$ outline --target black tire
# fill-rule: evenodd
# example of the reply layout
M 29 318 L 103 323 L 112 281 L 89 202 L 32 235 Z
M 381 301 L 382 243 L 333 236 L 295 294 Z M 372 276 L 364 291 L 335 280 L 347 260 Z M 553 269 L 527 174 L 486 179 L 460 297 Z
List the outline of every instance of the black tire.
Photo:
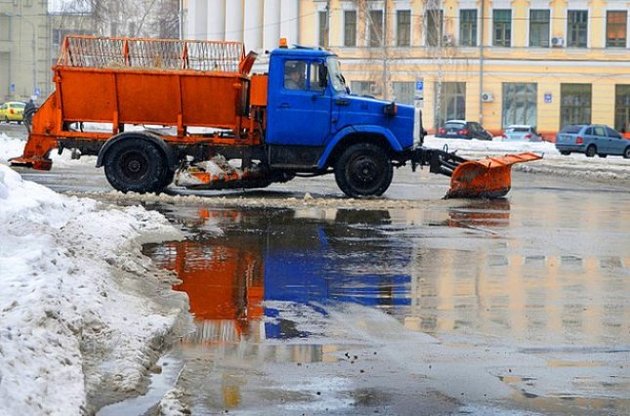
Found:
M 623 157 L 626 159 L 630 159 L 630 146 L 629 146 L 624 150 L 623 155 Z
M 355 198 L 362 198 L 372 196 L 380 196 L 386 191 L 392 182 L 393 174 L 393 167 L 390 159 L 385 150 L 379 146 L 369 143 L 357 143 L 346 148 L 334 164 L 335 179 L 339 187 L 347 196 Z
M 561 153 L 560 151 L 561 155 L 566 155 L 564 156 L 569 155 L 572 153 L 569 151 L 561 151 Z
M 175 171 L 169 168 L 168 168 L 165 173 L 162 184 L 162 189 L 163 189 L 169 186 L 173 181 L 175 173 Z
M 10 123 L 10 119 L 9 121 L 8 116 L 5 116 L 5 120 L 4 118 L 5 123 L 9 124 Z
M 170 171 L 164 154 L 156 145 L 145 139 L 137 138 L 124 138 L 113 144 L 104 157 L 104 169 L 108 181 L 115 189 L 125 193 L 130 191 L 141 193 L 154 192 L 159 193 L 164 187 Z
M 585 155 L 588 157 L 593 157 L 596 155 L 597 151 L 596 146 L 592 144 L 588 146 L 585 152 Z

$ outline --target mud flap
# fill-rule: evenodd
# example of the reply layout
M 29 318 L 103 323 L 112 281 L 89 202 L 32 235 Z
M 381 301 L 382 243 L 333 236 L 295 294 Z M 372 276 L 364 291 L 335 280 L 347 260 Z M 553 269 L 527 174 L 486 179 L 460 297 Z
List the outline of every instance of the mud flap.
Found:
M 451 176 L 451 186 L 445 198 L 497 198 L 505 196 L 509 191 L 511 187 L 511 164 L 526 162 L 542 159 L 542 156 L 529 152 L 524 153 L 507 155 L 500 157 L 490 157 L 486 159 L 474 161 L 467 161 L 460 164 L 456 167 Z

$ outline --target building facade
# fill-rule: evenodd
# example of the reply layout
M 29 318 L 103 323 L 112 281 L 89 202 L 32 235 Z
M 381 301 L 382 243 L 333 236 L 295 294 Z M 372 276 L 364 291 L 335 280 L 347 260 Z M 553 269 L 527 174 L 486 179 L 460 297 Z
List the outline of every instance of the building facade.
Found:
M 337 53 L 343 62 L 343 70 L 353 92 L 396 100 L 422 108 L 426 127 L 435 128 L 450 118 L 478 121 L 496 134 L 510 124 L 529 124 L 537 127 L 542 134 L 552 136 L 565 125 L 575 123 L 604 123 L 623 131 L 630 131 L 630 42 L 628 35 L 630 1 L 623 0 L 290 0 L 191 0 L 188 7 L 187 38 L 244 41 L 248 50 L 275 48 L 280 37 L 287 37 L 289 44 L 321 45 Z
M 248 50 L 269 50 L 277 47 L 280 37 L 286 38 L 290 44 L 300 43 L 300 30 L 308 31 L 310 21 L 303 19 L 299 12 L 305 2 L 300 0 L 187 0 L 187 21 L 185 25 L 185 37 L 190 39 L 228 41 L 242 41 Z
M 45 96 L 50 90 L 50 82 L 51 78 L 50 67 L 51 58 L 50 51 L 50 24 L 47 12 L 47 2 L 39 0 L 0 1 L 0 100 L 18 99 L 24 100 L 32 96 Z
M 300 42 L 307 44 L 324 44 L 342 57 L 344 73 L 353 91 L 414 104 L 422 108 L 426 126 L 435 128 L 448 119 L 464 119 L 478 121 L 497 134 L 510 123 L 535 125 L 542 134 L 552 136 L 565 125 L 576 123 L 604 123 L 623 131 L 630 131 L 630 43 L 628 36 L 630 2 L 626 0 L 362 0 L 351 1 L 337 0 L 319 1 L 302 1 L 301 8 Z

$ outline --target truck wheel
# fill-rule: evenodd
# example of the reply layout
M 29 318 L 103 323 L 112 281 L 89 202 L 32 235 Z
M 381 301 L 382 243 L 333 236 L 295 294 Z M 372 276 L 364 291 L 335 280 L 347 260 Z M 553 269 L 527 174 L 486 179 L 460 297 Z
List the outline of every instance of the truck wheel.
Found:
M 384 149 L 376 145 L 368 143 L 359 143 L 350 146 L 344 151 L 336 162 L 334 168 L 336 182 L 341 190 L 350 197 L 359 198 L 370 196 L 380 196 L 386 191 L 392 182 L 393 174 L 393 167 L 390 159 Z
M 173 181 L 175 173 L 175 171 L 169 168 L 167 168 L 164 175 L 162 183 L 162 189 L 163 189 L 169 186 Z
M 169 169 L 163 153 L 154 144 L 142 139 L 131 138 L 121 140 L 113 145 L 107 152 L 103 165 L 108 182 L 117 190 L 125 193 L 130 191 L 139 193 L 154 192 L 159 192 L 164 188 Z

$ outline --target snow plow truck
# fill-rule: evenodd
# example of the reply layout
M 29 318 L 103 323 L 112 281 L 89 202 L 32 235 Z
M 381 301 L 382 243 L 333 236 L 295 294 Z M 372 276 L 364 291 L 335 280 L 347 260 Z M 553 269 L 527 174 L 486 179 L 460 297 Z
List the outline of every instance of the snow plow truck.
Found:
M 414 107 L 350 93 L 340 69 L 338 57 L 330 51 L 319 48 L 280 47 L 270 52 L 268 69 L 262 73 L 251 73 L 257 56 L 253 51 L 246 55 L 243 43 L 80 36 L 69 36 L 64 39 L 57 63 L 53 67 L 55 89 L 33 116 L 31 130 L 22 155 L 11 160 L 12 164 L 48 171 L 53 164 L 49 156 L 52 150 L 72 149 L 74 155 L 97 155 L 96 167 L 103 167 L 110 186 L 122 192 L 160 192 L 174 181 L 176 185 L 197 189 L 257 188 L 303 176 L 333 174 L 340 189 L 351 198 L 381 196 L 392 183 L 393 168 L 429 166 L 431 172 L 451 176 L 451 186 L 446 197 L 502 197 L 511 189 L 511 164 L 539 159 L 539 155 L 527 153 L 470 161 L 450 152 L 423 146 L 424 131 L 420 117 L 414 122 Z

